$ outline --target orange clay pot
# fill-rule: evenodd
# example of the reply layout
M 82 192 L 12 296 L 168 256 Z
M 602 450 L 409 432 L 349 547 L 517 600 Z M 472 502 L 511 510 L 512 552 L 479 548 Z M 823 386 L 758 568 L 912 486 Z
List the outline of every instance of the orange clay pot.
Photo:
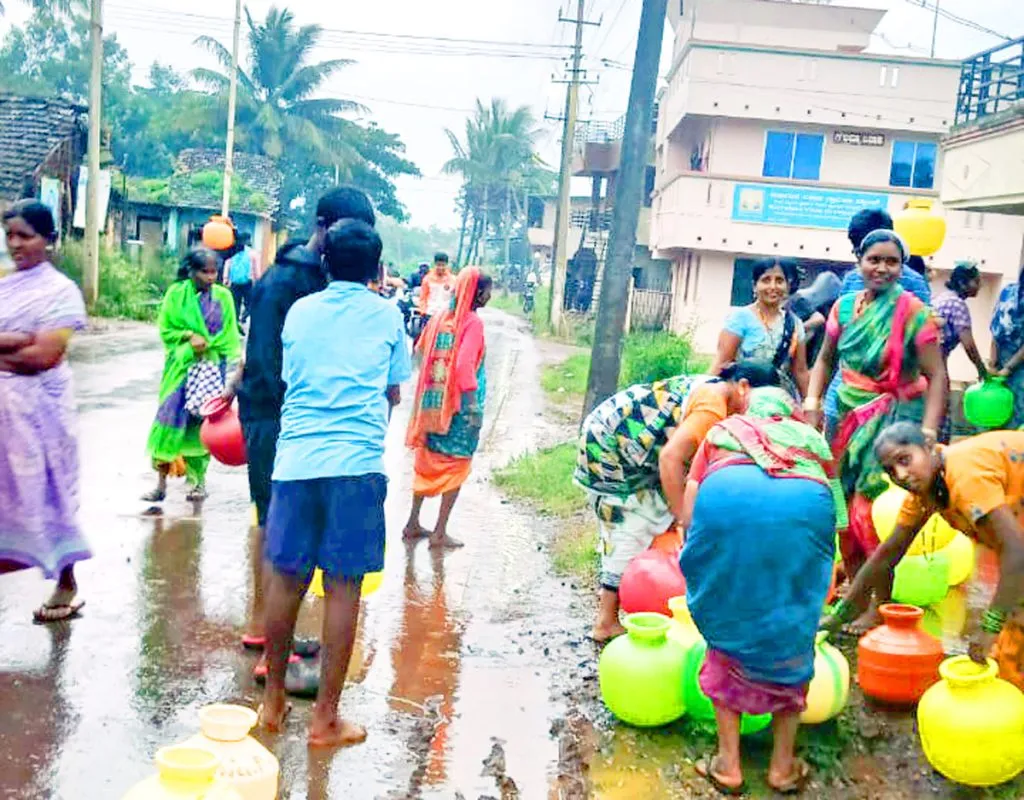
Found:
M 864 694 L 877 700 L 894 705 L 912 705 L 918 702 L 926 690 L 939 680 L 939 667 L 944 658 L 943 648 L 939 640 L 925 632 L 920 626 L 924 615 L 922 609 L 910 605 L 886 604 L 879 609 L 884 621 L 883 625 L 870 631 L 861 638 L 858 647 L 858 660 L 857 671 L 858 681 Z

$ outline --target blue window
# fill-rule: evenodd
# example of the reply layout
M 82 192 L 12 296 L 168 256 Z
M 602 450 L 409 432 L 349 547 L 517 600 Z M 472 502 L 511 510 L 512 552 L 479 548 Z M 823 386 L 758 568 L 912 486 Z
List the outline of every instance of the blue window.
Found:
M 762 173 L 764 177 L 773 177 L 806 180 L 819 180 L 824 140 L 824 136 L 820 134 L 812 134 L 769 131 L 766 137 L 764 162 Z
M 936 163 L 938 148 L 936 143 L 904 141 L 896 140 L 893 145 L 890 179 L 890 186 L 932 189 L 934 185 Z

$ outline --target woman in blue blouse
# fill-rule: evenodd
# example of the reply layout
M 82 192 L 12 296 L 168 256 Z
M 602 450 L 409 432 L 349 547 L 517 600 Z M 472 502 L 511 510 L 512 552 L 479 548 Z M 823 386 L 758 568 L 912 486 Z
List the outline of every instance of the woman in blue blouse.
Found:
M 786 259 L 764 259 L 755 263 L 752 272 L 755 300 L 752 304 L 734 310 L 727 318 L 719 339 L 716 359 L 709 373 L 717 376 L 726 365 L 739 360 L 757 360 L 772 363 L 780 373 L 782 384 L 797 400 L 806 395 L 809 379 L 806 348 L 806 337 L 803 325 L 797 316 L 785 308 L 791 293 L 799 287 L 799 276 L 796 262 Z

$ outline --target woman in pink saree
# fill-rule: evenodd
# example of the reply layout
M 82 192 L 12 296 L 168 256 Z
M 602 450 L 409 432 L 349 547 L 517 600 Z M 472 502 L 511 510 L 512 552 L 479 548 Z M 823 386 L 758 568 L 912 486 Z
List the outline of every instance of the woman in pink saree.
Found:
M 871 518 L 871 504 L 888 486 L 884 470 L 874 455 L 873 444 L 881 430 L 896 421 L 910 421 L 919 425 L 934 441 L 945 414 L 947 392 L 939 329 L 929 307 L 901 287 L 898 281 L 909 251 L 894 232 L 880 229 L 866 236 L 859 251 L 859 266 L 866 289 L 843 297 L 834 305 L 827 324 L 825 341 L 811 377 L 809 393 L 805 403 L 808 419 L 820 424 L 821 412 L 820 400 L 837 363 L 842 375 L 838 391 L 839 423 L 831 444 L 848 509 L 848 525 L 840 524 L 840 543 L 846 574 L 851 580 L 880 543 Z

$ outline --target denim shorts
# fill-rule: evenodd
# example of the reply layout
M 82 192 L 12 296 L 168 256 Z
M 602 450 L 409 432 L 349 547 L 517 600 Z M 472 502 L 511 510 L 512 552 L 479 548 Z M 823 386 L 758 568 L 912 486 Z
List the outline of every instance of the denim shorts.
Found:
M 358 579 L 366 574 L 383 570 L 385 531 L 384 503 L 387 492 L 387 478 L 381 474 L 292 481 L 274 481 L 265 535 L 264 556 L 278 572 L 306 581 L 311 578 L 314 568 L 319 566 L 326 576 L 335 579 Z

